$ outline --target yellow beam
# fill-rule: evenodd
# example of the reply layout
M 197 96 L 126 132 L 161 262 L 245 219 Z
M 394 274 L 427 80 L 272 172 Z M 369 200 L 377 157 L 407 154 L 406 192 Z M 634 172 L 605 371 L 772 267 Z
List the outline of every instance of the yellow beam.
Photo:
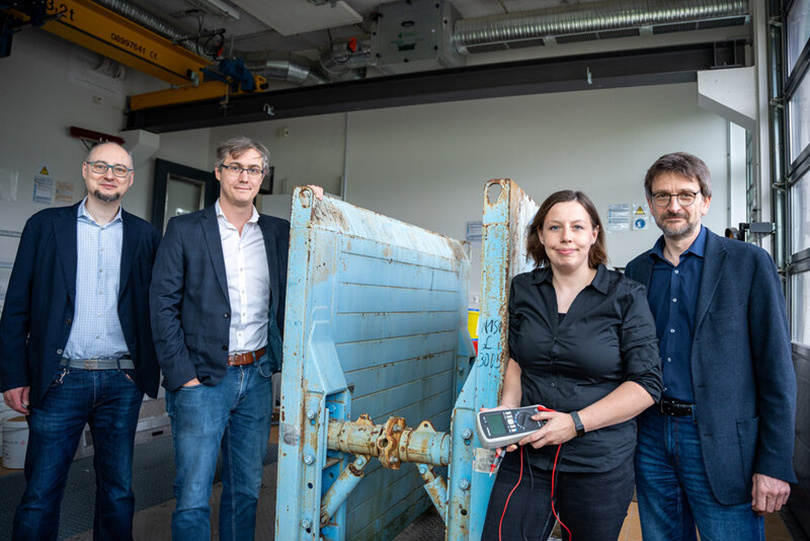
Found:
M 195 101 L 218 98 L 224 98 L 228 92 L 226 84 L 219 81 L 202 82 L 198 87 L 187 86 L 129 96 L 129 107 L 130 111 L 138 110 L 168 105 L 173 105 Z M 266 78 L 259 76 L 254 76 L 255 85 L 258 90 L 266 87 Z M 243 94 L 243 91 L 229 93 L 233 95 Z
M 121 63 L 175 85 L 185 84 L 203 78 L 199 70 L 209 64 L 205 59 L 170 41 L 89 0 L 47 0 L 47 11 L 49 15 L 57 14 L 61 15 L 58 19 L 50 21 L 42 26 L 45 30 Z
M 188 102 L 222 97 L 226 95 L 226 84 L 219 81 L 212 81 L 203 83 L 196 87 L 188 86 L 129 96 L 129 110 L 136 110 L 167 105 L 173 105 Z

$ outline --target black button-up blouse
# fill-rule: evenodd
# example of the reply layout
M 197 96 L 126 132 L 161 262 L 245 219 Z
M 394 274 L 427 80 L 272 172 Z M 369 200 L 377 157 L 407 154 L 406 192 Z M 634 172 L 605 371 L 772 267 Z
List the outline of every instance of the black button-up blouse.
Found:
M 625 381 L 633 381 L 646 390 L 655 401 L 659 400 L 662 386 L 660 360 L 655 324 L 648 305 L 645 287 L 599 264 L 594 280 L 577 295 L 564 318 L 560 322 L 550 268 L 541 268 L 516 276 L 512 281 L 509 302 L 509 354 L 521 367 L 522 406 L 540 404 L 561 412 L 569 412 L 583 409 L 609 394 Z M 563 471 L 605 472 L 633 456 L 636 443 L 636 421 L 631 420 L 587 433 L 564 444 L 557 468 Z M 548 470 L 552 468 L 557 447 L 534 449 L 528 446 L 533 466 Z

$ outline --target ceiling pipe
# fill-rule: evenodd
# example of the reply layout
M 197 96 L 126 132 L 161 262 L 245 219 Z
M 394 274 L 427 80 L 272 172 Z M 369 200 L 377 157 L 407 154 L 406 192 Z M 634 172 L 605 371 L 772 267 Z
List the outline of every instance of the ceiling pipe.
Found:
M 296 85 L 317 84 L 326 83 L 327 79 L 313 70 L 308 59 L 291 54 L 257 52 L 259 53 L 244 53 L 239 56 L 244 59 L 246 68 L 252 73 L 269 79 L 280 80 Z
M 174 42 L 180 42 L 189 35 L 187 32 L 183 32 L 171 23 L 138 6 L 122 0 L 93 0 L 98 4 Z M 196 54 L 198 53 L 192 49 L 188 49 Z
M 454 29 L 454 44 L 460 54 L 470 54 L 476 48 L 484 49 L 488 46 L 516 42 L 547 39 L 567 35 L 634 28 L 648 26 L 743 16 L 748 14 L 748 0 L 608 0 L 583 4 L 577 4 L 517 13 L 457 20 Z

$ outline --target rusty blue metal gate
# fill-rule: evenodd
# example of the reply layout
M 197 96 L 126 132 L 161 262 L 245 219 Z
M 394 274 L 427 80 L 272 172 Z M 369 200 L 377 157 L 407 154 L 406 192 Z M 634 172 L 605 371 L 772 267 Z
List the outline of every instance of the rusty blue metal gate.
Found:
M 538 207 L 512 180 L 502 179 L 488 182 L 484 197 L 479 355 L 471 367 L 469 360 L 473 352 L 466 328 L 468 264 L 462 243 L 330 198 L 317 203 L 307 188 L 294 192 L 285 338 L 276 517 L 276 539 L 390 540 L 433 502 L 447 525 L 446 540 L 479 540 L 493 479 L 488 475 L 493 453 L 480 447 L 474 428 L 475 411 L 498 404 L 507 357 L 507 298 L 510 278 L 533 267 L 525 252 L 526 230 Z M 442 466 L 448 466 L 446 482 Z
M 401 454 L 397 446 L 401 435 L 426 438 L 425 430 L 447 430 L 457 391 L 467 374 L 473 353 L 466 328 L 468 260 L 462 243 L 328 197 L 314 203 L 310 189 L 297 189 L 293 196 L 281 406 L 276 519 L 277 539 L 389 539 L 430 506 L 419 470 L 411 464 L 399 468 Z M 340 422 L 353 420 L 360 414 L 367 414 L 366 425 L 401 419 L 388 425 L 385 437 L 373 439 L 371 451 L 381 460 L 350 463 L 350 453 L 327 448 L 330 428 L 339 437 Z M 405 423 L 421 426 L 422 421 L 428 421 L 422 433 L 404 432 Z M 439 441 L 432 453 L 439 463 L 445 443 Z

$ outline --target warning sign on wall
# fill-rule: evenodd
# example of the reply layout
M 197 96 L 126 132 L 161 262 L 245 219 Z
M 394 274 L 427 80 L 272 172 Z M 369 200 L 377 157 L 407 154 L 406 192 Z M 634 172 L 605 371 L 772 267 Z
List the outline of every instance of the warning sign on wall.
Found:
M 632 215 L 631 222 L 633 230 L 643 230 L 648 229 L 651 220 L 648 207 L 645 203 L 641 205 L 632 205 Z

